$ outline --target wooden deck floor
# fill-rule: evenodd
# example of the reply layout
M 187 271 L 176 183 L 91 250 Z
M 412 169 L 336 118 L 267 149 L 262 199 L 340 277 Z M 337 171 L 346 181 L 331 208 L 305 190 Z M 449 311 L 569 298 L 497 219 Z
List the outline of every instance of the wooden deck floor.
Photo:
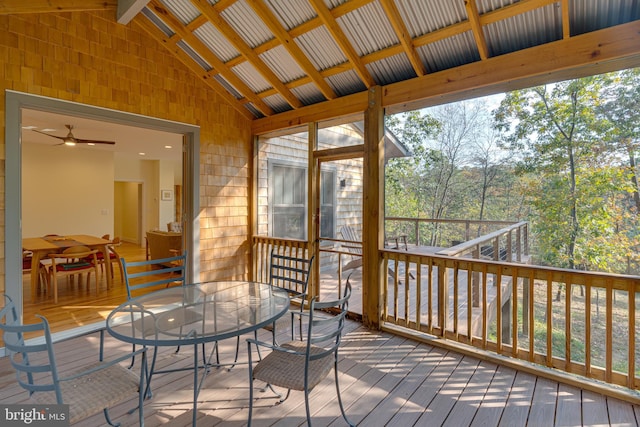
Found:
M 367 330 L 351 320 L 341 348 L 340 377 L 343 398 L 349 416 L 360 426 L 549 426 L 637 426 L 640 419 L 640 407 L 466 356 L 389 334 Z M 248 382 L 246 365 L 239 365 L 231 370 L 215 369 L 208 376 L 199 398 L 198 426 L 241 426 L 246 424 L 248 409 Z M 155 376 L 153 381 L 154 397 L 145 404 L 145 426 L 191 426 L 192 372 L 179 372 Z M 306 425 L 303 394 L 295 391 L 287 401 L 278 406 L 272 393 L 257 391 L 254 412 L 254 426 L 291 426 Z M 335 396 L 332 374 L 311 393 L 311 408 L 315 426 L 344 426 Z M 58 361 L 66 368 L 76 365 L 76 360 L 83 360 L 96 354 L 97 338 L 74 339 L 57 345 Z M 16 385 L 7 357 L 0 360 L 0 402 L 17 403 L 27 401 L 26 393 Z M 191 348 L 182 348 L 177 355 L 172 347 L 160 353 L 161 366 L 189 366 L 192 360 Z M 132 404 L 123 404 L 111 409 L 112 416 L 124 426 L 137 425 L 137 414 L 126 415 Z M 222 360 L 232 360 L 236 340 L 222 342 Z M 89 427 L 105 425 L 103 415 L 99 414 L 78 424 Z M 127 350 L 128 346 L 108 338 L 108 351 Z M 246 345 L 242 340 L 240 356 L 246 361 Z M 268 332 L 262 331 L 264 340 L 269 338 Z M 288 333 L 280 328 L 282 339 Z

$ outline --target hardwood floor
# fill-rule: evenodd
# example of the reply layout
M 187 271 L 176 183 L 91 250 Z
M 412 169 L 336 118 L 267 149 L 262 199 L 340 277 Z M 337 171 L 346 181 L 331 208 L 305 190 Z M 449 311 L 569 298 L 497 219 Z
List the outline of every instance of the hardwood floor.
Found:
M 358 323 L 349 320 L 340 353 L 339 378 L 347 414 L 357 425 L 370 427 L 395 426 L 637 426 L 640 419 L 640 407 L 491 363 L 386 333 L 367 330 Z M 198 426 L 246 426 L 248 411 L 248 374 L 246 365 L 239 365 L 231 369 L 213 369 L 205 380 L 198 401 Z M 181 427 L 192 425 L 193 372 L 185 371 L 154 376 L 152 384 L 154 396 L 145 402 L 145 426 Z M 303 393 L 294 391 L 286 402 L 278 405 L 275 396 L 269 391 L 255 391 L 254 426 L 306 426 Z M 332 373 L 310 393 L 310 404 L 314 426 L 345 426 L 337 402 Z M 55 344 L 59 363 L 65 371 L 97 358 L 98 341 L 95 336 Z M 0 360 L 0 401 L 6 404 L 28 402 L 27 392 L 18 387 L 7 357 Z M 184 347 L 176 354 L 174 346 L 160 351 L 158 364 L 164 367 L 189 367 L 193 359 L 192 348 Z M 136 403 L 128 402 L 111 409 L 112 418 L 126 426 L 137 425 L 137 413 L 126 414 Z M 221 361 L 232 361 L 235 349 L 235 339 L 221 341 Z M 107 337 L 107 355 L 130 350 L 130 346 Z M 106 424 L 101 413 L 76 424 L 88 427 Z M 241 361 L 246 361 L 246 345 L 242 339 L 240 350 Z M 279 338 L 283 341 L 290 332 L 278 326 Z M 270 331 L 260 330 L 260 338 L 270 340 Z
M 39 292 L 36 301 L 31 301 L 30 280 L 29 274 L 23 275 L 24 321 L 28 324 L 38 314 L 45 316 L 51 325 L 52 332 L 57 332 L 92 323 L 105 320 L 110 311 L 119 304 L 126 300 L 126 288 L 120 277 L 120 270 L 114 263 L 114 279 L 112 288 L 107 290 L 106 279 L 102 274 L 98 282 L 98 291 L 96 295 L 94 277 L 88 292 L 85 282 L 81 288 L 77 285 L 68 285 L 65 278 L 60 282 L 59 289 L 58 303 L 54 304 L 53 297 L 45 292 Z M 124 242 L 116 248 L 120 256 L 124 257 L 128 261 L 145 260 L 145 248 L 131 243 Z

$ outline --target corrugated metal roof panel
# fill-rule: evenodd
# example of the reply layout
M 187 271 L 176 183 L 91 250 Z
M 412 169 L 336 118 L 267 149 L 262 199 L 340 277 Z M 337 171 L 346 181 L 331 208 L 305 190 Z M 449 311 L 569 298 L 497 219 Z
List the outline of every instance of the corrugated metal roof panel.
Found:
M 170 37 L 175 34 L 156 14 L 151 10 L 147 7 L 144 7 L 141 12 L 145 16 L 165 34 L 166 36 Z
M 315 11 L 308 1 L 309 0 L 264 0 L 265 2 L 271 9 L 284 27 L 289 30 L 298 26 L 316 17 Z
M 202 70 L 210 71 L 213 67 L 205 61 L 188 43 L 183 40 L 179 40 L 176 44 L 178 46 L 190 57 L 204 69 Z
M 252 48 L 254 48 L 274 38 L 274 36 L 266 25 L 257 15 L 251 7 L 247 4 L 245 0 L 239 0 L 227 8 L 222 11 L 221 15 L 225 20 L 246 43 Z
M 228 91 L 232 94 L 232 96 L 238 99 L 242 98 L 243 96 L 233 85 L 228 82 L 225 78 L 218 74 L 217 74 L 212 77 L 216 80 L 216 81 Z
M 190 0 L 160 0 L 161 3 L 174 15 L 185 25 L 189 23 L 199 16 L 200 16 L 199 10 L 192 4 Z
M 395 0 L 400 14 L 412 38 L 420 36 L 450 25 L 461 22 L 467 19 L 466 11 L 463 0 Z
M 346 62 L 347 60 L 343 53 L 325 27 L 319 27 L 306 33 L 295 39 L 299 46 L 317 70 L 323 70 Z
M 478 12 L 481 15 L 506 6 L 516 3 L 521 0 L 476 0 Z
M 263 98 L 263 100 L 274 112 L 278 113 L 291 110 L 292 108 L 280 94 L 276 94 Z
M 305 76 L 305 74 L 298 64 L 283 46 L 279 45 L 279 46 L 261 54 L 260 57 L 269 68 L 275 73 L 279 80 L 285 83 Z
M 611 0 L 605 1 L 583 0 L 570 0 L 570 27 L 571 35 L 581 34 L 640 19 L 640 3 L 636 0 Z
M 559 6 L 554 3 L 545 7 L 535 9 L 527 13 L 493 23 L 484 27 L 485 34 L 490 56 L 495 56 L 562 39 L 562 13 Z
M 193 34 L 201 40 L 222 62 L 226 62 L 240 55 L 239 52 L 226 39 L 214 25 L 208 22 L 195 30 Z
M 303 105 L 309 105 L 324 101 L 327 99 L 324 96 L 318 89 L 316 85 L 312 83 L 310 83 L 291 89 L 291 92 L 301 101 Z
M 430 73 L 439 71 L 472 62 L 479 61 L 480 57 L 478 51 L 475 41 L 470 31 L 462 34 L 419 47 L 417 50 L 420 57 Z
M 387 47 L 397 44 L 399 41 L 384 11 L 378 2 L 373 2 L 341 17 L 336 20 L 360 57 Z
M 232 71 L 249 86 L 254 93 L 258 93 L 269 89 L 273 86 L 261 75 L 251 63 L 245 61 L 236 66 L 232 68 Z
M 360 79 L 355 71 L 351 70 L 331 76 L 327 80 L 338 96 L 342 96 L 351 94 L 362 91 L 367 89 Z
M 416 77 L 416 74 L 411 64 L 405 54 L 398 54 L 366 65 L 377 84 L 384 85 L 391 83 Z

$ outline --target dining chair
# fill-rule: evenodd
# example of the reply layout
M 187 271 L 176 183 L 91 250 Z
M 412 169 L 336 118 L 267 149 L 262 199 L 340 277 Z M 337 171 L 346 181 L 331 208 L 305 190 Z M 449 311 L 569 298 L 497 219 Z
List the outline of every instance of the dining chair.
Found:
M 47 255 L 50 261 L 49 270 L 49 284 L 53 287 L 54 303 L 58 303 L 58 278 L 66 276 L 69 280 L 78 275 L 79 286 L 82 286 L 82 274 L 86 273 L 87 291 L 90 287 L 90 280 L 92 271 L 95 275 L 96 287 L 96 295 L 98 291 L 98 283 L 97 254 L 98 250 L 92 250 L 86 246 L 72 246 L 59 253 L 51 253 Z
M 302 340 L 293 339 L 289 342 L 281 345 L 263 342 L 253 339 L 247 339 L 248 350 L 250 386 L 248 426 L 251 426 L 253 405 L 254 380 L 263 381 L 280 399 L 278 403 L 282 403 L 289 397 L 291 390 L 304 391 L 307 423 L 311 427 L 309 393 L 334 369 L 335 383 L 339 406 L 343 417 L 349 426 L 355 425 L 348 419 L 342 401 L 338 379 L 338 353 L 348 307 L 348 302 L 351 295 L 351 285 L 347 279 L 343 295 L 338 300 L 321 302 L 314 297 L 311 301 L 309 311 L 290 310 L 292 328 L 296 317 L 305 318 L 307 325 L 306 335 Z M 271 352 L 254 365 L 252 358 L 252 346 L 271 349 Z M 287 393 L 284 397 L 273 389 L 273 386 L 287 388 Z M 330 310 L 331 314 L 323 311 Z
M 31 251 L 23 250 L 22 259 L 22 274 L 30 274 L 33 267 L 33 254 Z M 39 269 L 38 275 L 40 275 L 40 288 L 48 286 L 48 278 L 46 274 L 46 270 L 41 265 L 35 267 Z
M 40 320 L 35 324 L 21 324 L 13 301 L 5 294 L 5 305 L 0 311 L 0 329 L 3 333 L 2 337 L 11 365 L 15 371 L 18 384 L 28 392 L 30 397 L 36 404 L 49 405 L 69 405 L 69 425 L 103 411 L 107 424 L 114 426 L 108 412 L 109 408 L 121 402 L 137 397 L 137 406 L 140 426 L 144 425 L 143 403 L 144 387 L 147 370 L 146 361 L 146 348 L 142 348 L 135 352 L 112 357 L 108 361 L 104 360 L 103 345 L 96 361 L 82 366 L 73 366 L 70 372 L 59 370 L 56 359 L 49 324 L 44 316 L 36 315 Z M 121 365 L 134 355 L 142 355 L 139 375 Z M 25 334 L 39 335 L 25 342 Z M 99 331 L 102 339 L 104 330 Z
M 120 261 L 120 257 L 121 258 L 116 249 L 122 243 L 120 237 L 114 237 L 113 239 L 109 239 L 109 234 L 101 237 L 106 240 L 110 240 L 110 244 L 107 245 L 108 249 L 108 254 L 107 258 L 101 249 L 96 254 L 97 261 L 101 271 L 104 275 L 105 270 L 104 266 L 105 262 L 109 262 L 113 265 L 113 263 L 117 264 L 120 272 L 120 278 L 123 283 L 124 281 L 124 272 L 123 267 Z M 113 279 L 114 270 L 113 266 L 112 266 L 111 270 Z

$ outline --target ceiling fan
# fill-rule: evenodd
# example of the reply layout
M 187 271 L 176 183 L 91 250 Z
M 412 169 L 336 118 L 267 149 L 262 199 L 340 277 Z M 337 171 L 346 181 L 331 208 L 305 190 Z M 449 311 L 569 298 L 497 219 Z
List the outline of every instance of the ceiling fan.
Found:
M 114 141 L 91 140 L 76 138 L 72 133 L 73 125 L 68 124 L 64 126 L 66 126 L 69 131 L 66 137 L 51 135 L 51 134 L 34 129 L 31 130 L 63 141 L 59 144 L 56 145 L 63 145 L 73 146 L 79 143 L 90 144 L 88 145 L 100 144 L 104 144 L 115 145 Z

